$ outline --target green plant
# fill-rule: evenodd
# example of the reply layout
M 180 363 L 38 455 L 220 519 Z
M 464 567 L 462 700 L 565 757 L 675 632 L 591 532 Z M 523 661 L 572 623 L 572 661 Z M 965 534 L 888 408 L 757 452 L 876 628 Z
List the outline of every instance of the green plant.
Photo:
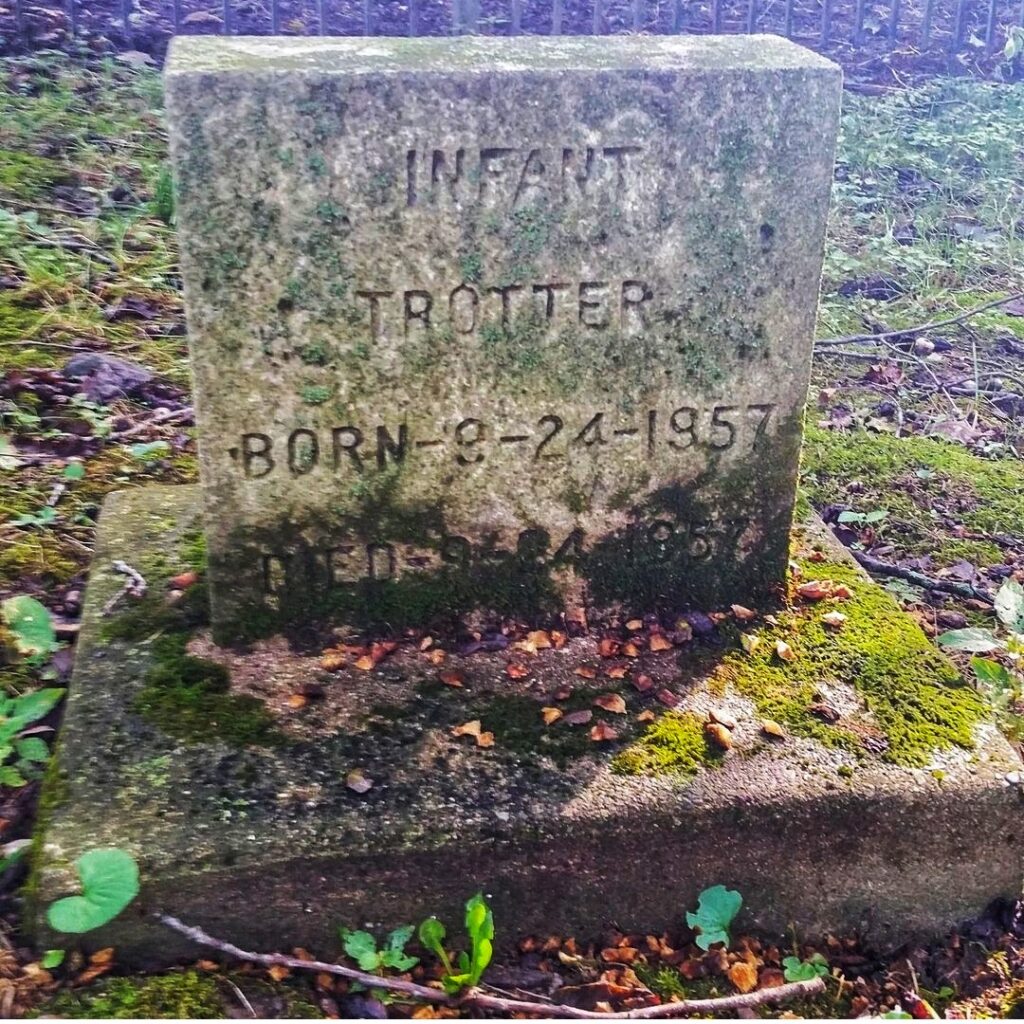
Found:
M 837 518 L 837 522 L 841 524 L 862 526 L 869 525 L 873 525 L 882 521 L 887 517 L 888 511 L 884 509 L 877 509 L 867 513 L 860 513 L 850 510 L 846 510 L 840 513 Z
M 28 727 L 34 722 L 43 717 L 58 703 L 65 691 L 58 688 L 45 688 L 10 698 L 0 698 L 0 784 L 17 788 L 26 784 L 27 778 L 35 774 L 38 765 L 49 758 L 49 750 L 45 742 L 36 735 L 30 735 Z
M 39 601 L 26 595 L 19 595 L 4 600 L 0 605 L 0 618 L 13 636 L 17 650 L 31 661 L 37 661 L 57 650 L 59 646 L 49 611 Z M 0 713 L 9 716 L 10 711 Z
M 478 984 L 492 957 L 494 932 L 493 915 L 482 894 L 478 893 L 466 903 L 465 926 L 470 942 L 470 950 L 459 953 L 456 970 L 443 945 L 447 933 L 444 925 L 434 916 L 421 923 L 418 934 L 421 943 L 437 955 L 444 969 L 442 981 L 446 992 L 454 994 Z
M 66 954 L 64 950 L 60 949 L 51 949 L 44 952 L 40 960 L 40 965 L 47 970 L 51 970 L 60 966 L 64 961 Z
M 743 901 L 739 892 L 727 889 L 720 884 L 701 891 L 698 898 L 698 908 L 696 913 L 687 912 L 686 921 L 689 927 L 700 929 L 695 941 L 701 949 L 708 950 L 714 944 L 720 942 L 727 947 L 730 941 L 728 928 L 740 910 Z
M 137 895 L 139 888 L 137 864 L 127 852 L 114 848 L 87 851 L 75 863 L 83 894 L 63 898 L 50 905 L 47 912 L 48 923 L 56 931 L 78 934 L 98 928 L 116 917 Z
M 419 962 L 418 958 L 405 954 L 405 947 L 415 930 L 412 924 L 395 929 L 388 934 L 382 947 L 378 950 L 375 937 L 368 932 L 359 930 L 340 929 L 341 940 L 346 954 L 356 961 L 363 972 L 379 973 L 382 968 L 391 968 L 400 971 L 408 971 Z
M 816 953 L 806 960 L 802 960 L 795 956 L 786 957 L 783 962 L 785 981 L 790 982 L 806 981 L 827 975 L 829 971 L 827 960 L 820 953 Z
M 984 653 L 1000 650 L 1006 650 L 1013 655 L 1024 653 L 1024 587 L 1014 580 L 1006 580 L 994 598 L 994 609 L 999 620 L 1009 633 L 1008 640 L 1001 640 L 992 629 L 981 627 L 971 627 L 948 631 L 937 638 L 939 643 L 952 649 L 976 653 Z

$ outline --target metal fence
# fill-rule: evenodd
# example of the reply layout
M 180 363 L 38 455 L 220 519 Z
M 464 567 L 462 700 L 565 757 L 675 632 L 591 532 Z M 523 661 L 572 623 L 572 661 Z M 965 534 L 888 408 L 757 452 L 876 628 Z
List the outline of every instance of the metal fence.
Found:
M 40 17 L 54 23 L 45 40 L 59 44 L 100 38 L 115 48 L 162 50 L 171 33 L 354 35 L 527 34 L 602 34 L 624 32 L 685 33 L 736 33 L 773 32 L 847 59 L 861 51 L 874 55 L 895 50 L 950 56 L 964 53 L 979 60 L 997 53 L 1013 26 L 1024 25 L 1024 0 L 63 0 L 58 6 L 40 6 L 44 0 L 7 0 L 9 28 L 0 27 L 6 49 L 33 47 L 41 33 L 33 28 Z

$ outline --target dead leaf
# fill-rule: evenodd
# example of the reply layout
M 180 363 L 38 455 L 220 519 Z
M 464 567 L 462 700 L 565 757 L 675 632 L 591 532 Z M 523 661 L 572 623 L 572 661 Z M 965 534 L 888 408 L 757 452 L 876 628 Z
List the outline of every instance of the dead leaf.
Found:
M 649 645 L 651 652 L 661 652 L 673 649 L 673 643 L 665 636 L 661 634 L 655 634 L 650 637 Z
M 761 730 L 767 735 L 774 738 L 785 739 L 786 734 L 783 728 L 776 722 L 772 720 L 763 720 L 761 723 Z
M 206 959 L 200 959 L 196 964 L 197 968 L 205 972 L 216 972 L 221 969 L 221 965 L 214 961 Z
M 775 646 L 775 650 L 778 657 L 782 660 L 788 662 L 793 662 L 796 658 L 796 654 L 791 646 L 786 641 L 778 640 Z
M 321 669 L 328 671 L 337 671 L 344 667 L 347 663 L 347 656 L 341 652 L 334 650 L 328 650 L 323 652 L 319 664 Z
M 593 702 L 595 706 L 597 706 L 608 712 L 618 714 L 625 714 L 627 709 L 624 699 L 618 694 L 602 694 L 595 698 Z
M 419 644 L 419 651 L 424 652 L 430 649 L 434 642 L 432 637 L 428 635 L 422 638 Z
M 635 632 L 643 629 L 643 619 L 632 619 L 626 622 L 626 628 L 631 631 Z
M 95 952 L 89 956 L 89 963 L 93 966 L 98 966 L 111 965 L 114 961 L 115 951 L 115 947 L 105 947 Z
M 823 580 L 813 580 L 801 584 L 797 589 L 797 594 L 802 598 L 806 600 L 815 601 L 821 600 L 832 595 L 834 591 L 834 585 L 831 581 Z
M 199 578 L 198 574 L 194 571 L 189 571 L 180 574 L 172 578 L 169 585 L 172 589 L 179 590 L 183 590 L 187 589 L 196 583 Z
M 542 630 L 537 630 L 529 633 L 527 638 L 537 650 L 551 648 L 552 644 L 551 638 L 547 632 Z
M 562 687 L 561 687 L 552 695 L 552 699 L 560 701 L 568 700 L 571 696 L 573 692 L 573 688 L 567 685 Z
M 599 655 L 604 658 L 608 658 L 615 657 L 618 653 L 621 645 L 617 640 L 610 638 L 603 638 L 599 641 L 598 648 Z
M 830 705 L 823 702 L 816 702 L 811 704 L 807 707 L 808 712 L 816 716 L 829 723 L 836 723 L 841 717 L 840 712 Z
M 553 707 L 542 707 L 542 715 L 545 725 L 550 725 L 562 718 L 564 713 L 561 709 Z
M 307 698 L 301 694 L 292 694 L 287 699 L 286 703 L 288 707 L 298 710 L 306 706 L 308 702 Z
M 831 596 L 836 600 L 841 601 L 847 600 L 853 597 L 853 592 L 846 584 L 838 584 L 833 588 Z
M 444 650 L 440 648 L 432 648 L 426 655 L 427 660 L 433 665 L 436 666 L 442 664 L 446 659 L 446 654 Z
M 637 658 L 640 654 L 640 650 L 634 642 L 630 641 L 623 645 L 621 652 L 623 656 L 631 658 Z
M 495 738 L 493 732 L 488 731 L 482 732 L 476 737 L 476 743 L 478 747 L 485 748 L 492 748 L 495 744 Z
M 761 638 L 753 634 L 748 634 L 740 633 L 740 642 L 743 649 L 747 654 L 753 654 L 761 642 Z
M 640 692 L 646 692 L 652 688 L 654 684 L 652 677 L 646 674 L 641 673 L 632 680 L 632 685 Z
M 366 776 L 361 769 L 354 769 L 346 774 L 346 786 L 350 789 L 359 794 L 363 794 L 369 791 L 374 785 L 374 781 Z
M 731 731 L 735 729 L 737 725 L 737 721 L 735 717 L 721 709 L 712 709 L 709 713 L 709 717 L 711 721 L 722 725 Z
M 464 684 L 464 679 L 459 672 L 453 670 L 440 673 L 439 677 L 442 683 L 453 688 L 462 688 Z
M 481 720 L 472 720 L 455 727 L 451 731 L 452 737 L 471 736 L 476 737 L 480 735 L 482 731 L 482 724 Z
M 645 723 L 650 722 L 655 720 L 656 716 L 653 710 L 647 709 L 637 715 L 636 720 L 638 722 Z
M 659 690 L 655 698 L 666 707 L 673 708 L 677 705 L 679 698 L 675 693 L 665 688 Z
M 615 679 L 624 679 L 629 673 L 629 665 L 624 663 L 605 667 L 605 675 L 610 678 Z
M 291 973 L 290 969 L 282 965 L 274 965 L 269 968 L 267 973 L 272 980 L 276 982 L 280 982 L 289 977 Z
M 744 962 L 737 962 L 730 967 L 728 974 L 730 981 L 737 990 L 742 993 L 749 993 L 757 987 L 758 979 L 757 970 L 749 964 Z
M 522 679 L 526 677 L 530 674 L 529 668 L 521 663 L 513 662 L 509 662 L 506 666 L 506 672 L 509 677 L 513 679 Z
M 596 742 L 613 741 L 618 739 L 618 732 L 606 723 L 602 722 L 597 722 L 591 729 L 589 735 L 590 739 Z
M 568 638 L 566 633 L 555 630 L 552 630 L 550 635 L 552 646 L 557 650 L 558 650 L 564 647 Z
M 373 659 L 370 655 L 364 655 L 355 661 L 355 667 L 364 671 L 371 671 L 375 666 Z
M 823 623 L 829 627 L 836 630 L 841 629 L 847 618 L 847 616 L 837 611 L 830 611 L 822 617 Z
M 732 736 L 728 728 L 717 722 L 710 722 L 705 725 L 705 732 L 715 745 L 724 750 L 729 750 L 733 745 L 733 741 Z
M 596 669 L 590 666 L 585 665 L 581 665 L 574 670 L 574 674 L 580 677 L 588 679 L 595 679 L 598 673 Z
M 745 622 L 751 621 L 757 617 L 757 612 L 738 604 L 731 604 L 731 610 L 733 615 L 738 621 Z
M 584 725 L 591 721 L 593 714 L 589 709 L 582 709 L 565 714 L 562 720 L 563 724 L 574 726 Z
M 602 950 L 600 955 L 602 960 L 607 963 L 630 964 L 635 962 L 639 954 L 639 950 L 626 946 L 619 946 L 621 947 L 607 948 Z

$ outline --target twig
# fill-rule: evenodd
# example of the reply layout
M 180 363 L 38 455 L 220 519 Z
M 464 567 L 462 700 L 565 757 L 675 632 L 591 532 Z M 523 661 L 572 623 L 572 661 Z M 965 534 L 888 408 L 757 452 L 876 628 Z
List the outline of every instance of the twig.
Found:
M 267 966 L 279 966 L 340 976 L 370 988 L 391 991 L 418 1001 L 450 1007 L 480 1009 L 504 1013 L 520 1013 L 546 1017 L 582 1019 L 654 1019 L 734 1011 L 815 996 L 825 990 L 824 980 L 819 978 L 722 998 L 686 1000 L 619 1012 L 588 1011 L 565 1004 L 509 999 L 487 994 L 474 987 L 460 996 L 450 996 L 441 990 L 394 978 L 384 978 L 333 963 L 300 959 L 279 954 L 263 954 L 246 951 L 228 942 L 214 938 L 200 928 L 187 925 L 172 916 L 157 912 L 154 917 L 163 924 L 194 942 L 238 959 Z
M 109 615 L 126 596 L 141 597 L 145 595 L 148 586 L 144 577 L 135 569 L 126 562 L 119 560 L 114 560 L 111 566 L 113 570 L 128 577 L 122 589 L 107 601 L 102 610 L 103 617 Z
M 239 987 L 229 978 L 224 979 L 233 990 L 239 1001 L 248 1012 L 252 1018 L 258 1018 L 258 1015 L 245 995 Z
M 168 425 L 193 416 L 193 409 L 190 405 L 179 410 L 159 409 L 152 417 L 123 430 L 110 435 L 111 440 L 119 441 L 139 435 L 151 427 L 159 425 Z
M 1024 292 L 1019 291 L 997 300 L 993 300 L 964 311 L 957 315 L 942 320 L 876 334 L 863 334 L 821 339 L 816 340 L 815 346 L 828 346 L 842 344 L 851 344 L 889 340 L 927 332 L 962 322 L 984 311 L 1024 297 Z
M 48 498 L 46 504 L 51 507 L 55 507 L 58 503 L 66 490 L 66 486 L 63 482 L 59 481 L 54 485 Z
M 918 572 L 879 559 L 855 548 L 849 548 L 850 552 L 862 567 L 872 572 L 902 579 L 924 589 L 949 593 L 968 598 L 979 600 L 991 605 L 994 599 L 990 594 L 967 583 L 930 577 Z

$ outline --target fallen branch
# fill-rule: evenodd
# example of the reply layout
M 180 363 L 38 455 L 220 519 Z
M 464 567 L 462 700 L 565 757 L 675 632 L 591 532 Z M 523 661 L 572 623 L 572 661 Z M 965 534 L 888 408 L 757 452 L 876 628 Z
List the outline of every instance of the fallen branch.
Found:
M 1003 298 L 987 302 L 945 319 L 896 330 L 879 333 L 871 333 L 819 339 L 815 341 L 815 347 L 885 341 L 924 333 L 959 323 L 989 309 L 1004 305 L 1024 297 L 1024 292 L 1018 291 Z
M 102 616 L 110 615 L 120 602 L 127 596 L 139 598 L 145 595 L 148 585 L 144 577 L 133 567 L 121 560 L 114 560 L 111 567 L 115 571 L 128 577 L 122 589 L 107 601 L 102 610 Z
M 949 593 L 959 596 L 979 600 L 991 605 L 994 599 L 988 592 L 981 590 L 966 582 L 940 579 L 879 559 L 854 548 L 849 548 L 850 552 L 862 567 L 872 572 L 902 579 L 924 589 Z
M 393 978 L 385 978 L 333 963 L 295 958 L 280 954 L 265 954 L 246 951 L 228 942 L 214 938 L 200 928 L 187 925 L 171 915 L 156 913 L 155 918 L 167 927 L 196 943 L 235 958 L 269 967 L 277 966 L 339 976 L 372 989 L 383 989 L 406 997 L 411 1000 L 456 1008 L 480 1009 L 509 1014 L 520 1013 L 550 1018 L 597 1019 L 657 1019 L 700 1014 L 723 1013 L 812 997 L 824 991 L 824 981 L 820 978 L 787 984 L 744 994 L 708 999 L 684 1000 L 620 1012 L 589 1011 L 564 1004 L 504 998 L 473 987 L 460 995 L 451 996 L 439 989 Z

